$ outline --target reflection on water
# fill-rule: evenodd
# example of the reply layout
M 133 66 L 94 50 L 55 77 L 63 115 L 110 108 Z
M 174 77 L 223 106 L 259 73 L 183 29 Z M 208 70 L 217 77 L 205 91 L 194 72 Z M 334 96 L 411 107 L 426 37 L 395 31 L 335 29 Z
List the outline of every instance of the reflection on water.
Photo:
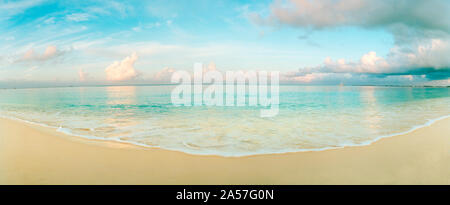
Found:
M 130 108 L 126 105 L 132 105 L 136 104 L 136 86 L 110 86 L 106 87 L 107 97 L 108 95 L 107 104 L 112 106 L 112 110 L 120 110 L 118 111 L 112 111 L 110 116 L 104 120 L 105 127 L 99 128 L 112 133 L 107 137 L 115 137 L 126 136 L 132 134 L 132 130 L 120 131 L 116 130 L 116 128 L 129 127 L 135 126 L 140 123 L 134 116 L 136 111 L 132 108 Z M 125 110 L 127 111 L 120 111 Z
M 334 86 L 280 86 L 280 114 L 272 118 L 259 118 L 259 107 L 208 107 L 204 106 L 182 107 L 173 107 L 170 101 L 170 93 L 174 86 L 112 86 L 107 87 L 28 89 L 2 90 L 0 97 L 0 114 L 56 127 L 61 131 L 89 138 L 125 141 L 141 145 L 153 146 L 199 154 L 240 155 L 323 149 L 352 145 L 366 144 L 380 137 L 407 131 L 415 126 L 424 124 L 429 120 L 450 114 L 450 101 L 449 88 L 421 88 Z
M 111 105 L 127 105 L 135 104 L 136 102 L 136 87 L 134 86 L 110 86 L 105 88 L 108 95 L 108 99 L 107 103 Z
M 376 88 L 372 86 L 364 88 L 364 92 L 362 92 L 361 99 L 362 97 L 361 101 L 366 105 L 364 110 L 365 118 L 366 121 L 369 129 L 371 129 L 373 133 L 376 133 L 378 129 L 382 129 L 380 123 L 383 119 L 383 117 L 380 113 L 380 109 L 377 103 L 377 100 L 375 96 L 375 92 Z

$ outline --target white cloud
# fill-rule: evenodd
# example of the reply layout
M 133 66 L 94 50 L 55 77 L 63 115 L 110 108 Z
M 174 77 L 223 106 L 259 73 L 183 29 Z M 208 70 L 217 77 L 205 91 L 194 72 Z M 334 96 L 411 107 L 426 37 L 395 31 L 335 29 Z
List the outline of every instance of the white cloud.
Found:
M 156 1 L 150 1 L 149 3 L 148 1 L 148 6 L 147 11 L 148 9 L 149 14 L 155 17 L 163 19 L 170 19 L 178 17 L 179 7 L 176 2 Z
M 136 32 L 138 32 L 142 31 L 142 27 L 138 26 L 134 27 L 131 29 Z
M 22 13 L 26 10 L 42 3 L 45 0 L 26 0 L 22 1 L 11 1 L 3 2 L 3 0 L 0 4 L 0 21 L 4 18 L 8 19 L 10 17 L 17 14 Z
M 35 61 L 44 61 L 48 60 L 53 59 L 63 54 L 65 52 L 58 50 L 58 48 L 56 46 L 50 45 L 48 46 L 47 46 L 45 50 L 42 54 L 38 53 L 35 52 L 33 48 L 28 49 L 18 61 L 18 62 Z
M 319 66 L 300 69 L 300 73 L 308 74 L 309 73 L 354 73 L 377 74 L 405 74 L 422 75 L 440 71 L 445 72 L 450 72 L 450 45 L 449 41 L 445 41 L 438 39 L 431 39 L 428 43 L 417 46 L 413 51 L 405 51 L 397 46 L 391 49 L 390 53 L 385 58 L 377 56 L 373 51 L 363 55 L 358 62 L 348 62 L 343 59 L 335 60 L 331 59 L 330 57 L 326 58 L 323 64 Z
M 447 79 L 443 80 L 437 80 L 429 82 L 424 83 L 424 85 L 437 86 L 450 86 L 450 79 Z
M 136 32 L 140 32 L 146 29 L 150 29 L 157 28 L 161 26 L 161 23 L 157 22 L 153 23 L 151 23 L 143 25 L 140 25 L 140 24 L 137 26 L 132 28 L 132 30 Z
M 25 73 L 24 78 L 26 79 L 31 78 L 37 69 L 38 67 L 36 66 L 34 66 L 30 68 L 26 70 L 25 69 Z
M 215 62 L 210 62 L 207 66 L 205 65 L 204 64 L 203 73 L 211 71 L 217 71 L 217 70 Z
M 414 77 L 413 75 L 402 75 L 404 76 L 400 76 L 410 81 L 413 81 Z
M 152 76 L 150 80 L 154 82 L 166 83 L 170 83 L 170 80 L 172 75 L 176 70 L 172 68 L 166 67 L 165 68 L 157 72 Z
M 51 17 L 45 20 L 44 21 L 45 24 L 54 24 L 55 22 L 55 17 Z
M 67 20 L 77 22 L 88 21 L 90 17 L 90 15 L 86 13 L 72 13 L 74 14 L 70 14 L 66 16 L 66 18 Z
M 147 80 L 150 82 L 155 83 L 172 83 L 170 82 L 171 80 L 172 74 L 176 72 L 176 69 L 170 67 L 166 67 L 161 70 L 149 76 Z M 214 62 L 210 62 L 209 64 L 204 64 L 203 67 L 203 73 L 205 73 L 211 71 L 218 71 Z M 193 73 L 191 73 L 192 76 L 190 77 L 193 77 Z
M 107 1 L 106 6 L 110 8 L 113 12 L 112 14 L 115 15 L 117 15 L 121 17 L 126 17 L 128 14 L 133 12 L 134 10 L 134 8 L 130 5 L 132 4 L 127 3 L 123 3 L 116 1 Z
M 4 40 L 7 41 L 11 41 L 15 40 L 15 37 L 13 36 L 7 36 L 9 37 L 5 37 Z
M 306 83 L 309 83 L 315 81 L 324 77 L 328 75 L 327 73 L 311 73 L 303 76 L 297 76 L 292 79 L 295 81 Z
M 52 57 L 56 55 L 57 55 L 58 51 L 56 47 L 54 46 L 48 46 L 45 50 L 43 56 L 42 54 L 42 58 L 47 59 Z
M 80 81 L 82 82 L 86 81 L 89 75 L 84 71 L 82 70 L 84 69 L 79 69 L 78 72 L 78 76 Z
M 134 63 L 137 61 L 138 57 L 136 53 L 134 53 L 124 59 L 120 62 L 117 61 L 107 67 L 105 70 L 107 80 L 112 81 L 124 81 L 131 80 L 137 78 L 139 74 L 137 70 L 134 67 Z
M 435 39 L 431 39 L 429 43 L 417 46 L 415 53 L 407 53 L 405 57 L 409 59 L 411 66 L 422 67 L 432 67 L 438 69 L 450 69 L 450 40 Z

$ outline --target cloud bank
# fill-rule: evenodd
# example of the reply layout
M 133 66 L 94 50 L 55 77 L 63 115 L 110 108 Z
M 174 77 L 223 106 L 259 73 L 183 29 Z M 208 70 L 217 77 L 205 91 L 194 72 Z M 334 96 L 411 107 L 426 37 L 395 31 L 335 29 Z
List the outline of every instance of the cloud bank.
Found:
M 439 77 L 437 75 L 450 72 L 450 46 L 448 41 L 443 41 L 439 39 L 432 39 L 429 44 L 418 46 L 414 51 L 404 52 L 397 46 L 392 49 L 386 58 L 380 57 L 373 51 L 363 55 L 358 62 L 348 62 L 344 59 L 334 60 L 328 57 L 321 66 L 314 67 L 308 67 L 300 69 L 299 73 L 307 74 L 316 72 L 329 73 L 353 73 L 381 75 L 427 75 L 431 78 Z
M 392 34 L 396 44 L 385 57 L 379 56 L 373 51 L 364 54 L 357 63 L 341 59 L 334 60 L 329 57 L 324 60 L 323 64 L 313 67 L 300 68 L 298 72 L 294 72 L 286 75 L 290 80 L 304 82 L 312 82 L 317 79 L 321 79 L 328 73 L 343 73 L 371 75 L 379 77 L 393 76 L 419 76 L 434 80 L 450 78 L 450 20 L 450 2 L 443 0 L 431 0 L 427 1 L 415 0 L 400 0 L 396 1 L 386 0 L 324 0 L 320 1 L 302 0 L 291 0 L 285 1 L 277 0 L 271 6 L 270 13 L 266 18 L 256 14 L 252 16 L 253 21 L 263 25 L 296 27 L 316 31 L 341 27 L 357 27 L 365 29 L 384 29 Z

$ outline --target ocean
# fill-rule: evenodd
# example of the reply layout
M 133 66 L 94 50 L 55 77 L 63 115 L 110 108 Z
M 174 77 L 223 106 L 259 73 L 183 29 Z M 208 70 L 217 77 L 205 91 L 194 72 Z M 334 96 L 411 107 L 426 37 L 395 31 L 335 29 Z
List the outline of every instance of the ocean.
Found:
M 349 86 L 280 86 L 279 97 L 279 114 L 268 118 L 260 117 L 260 106 L 227 107 L 223 106 L 174 106 L 171 102 L 171 92 L 174 86 L 166 85 L 158 86 L 114 86 L 8 89 L 0 89 L 0 116 L 11 118 L 54 128 L 69 135 L 91 139 L 123 142 L 148 147 L 155 147 L 193 154 L 231 156 L 243 156 L 261 154 L 325 150 L 351 146 L 367 145 L 382 138 L 406 133 L 423 126 L 427 126 L 436 120 L 448 117 L 450 113 L 450 88 L 422 87 Z

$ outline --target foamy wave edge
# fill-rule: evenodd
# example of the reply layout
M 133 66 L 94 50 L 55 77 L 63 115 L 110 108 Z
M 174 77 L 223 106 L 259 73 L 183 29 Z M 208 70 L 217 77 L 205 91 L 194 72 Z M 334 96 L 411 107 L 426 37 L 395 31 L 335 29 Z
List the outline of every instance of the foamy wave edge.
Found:
M 430 126 L 436 122 L 450 117 L 450 114 L 439 117 L 434 119 L 430 119 L 425 123 L 421 125 L 417 125 L 406 131 L 387 135 L 383 135 L 375 138 L 364 143 L 358 144 L 344 144 L 339 146 L 333 147 L 327 147 L 315 149 L 289 149 L 281 150 L 276 152 L 272 151 L 268 152 L 254 152 L 243 154 L 218 153 L 216 152 L 197 152 L 190 150 L 184 150 L 178 149 L 168 148 L 161 146 L 152 146 L 145 144 L 137 142 L 127 140 L 123 140 L 118 137 L 112 138 L 108 138 L 86 135 L 81 135 L 73 133 L 70 129 L 66 128 L 52 126 L 42 123 L 34 122 L 6 115 L 0 114 L 1 118 L 23 122 L 30 124 L 44 127 L 54 129 L 58 132 L 71 136 L 78 137 L 85 139 L 91 140 L 108 141 L 129 144 L 141 147 L 150 148 L 158 148 L 171 151 L 175 151 L 193 155 L 215 156 L 228 157 L 240 157 L 260 155 L 279 154 L 291 153 L 323 151 L 328 150 L 340 149 L 348 147 L 354 147 L 367 146 L 373 144 L 373 143 L 382 139 L 407 134 L 419 129 Z

